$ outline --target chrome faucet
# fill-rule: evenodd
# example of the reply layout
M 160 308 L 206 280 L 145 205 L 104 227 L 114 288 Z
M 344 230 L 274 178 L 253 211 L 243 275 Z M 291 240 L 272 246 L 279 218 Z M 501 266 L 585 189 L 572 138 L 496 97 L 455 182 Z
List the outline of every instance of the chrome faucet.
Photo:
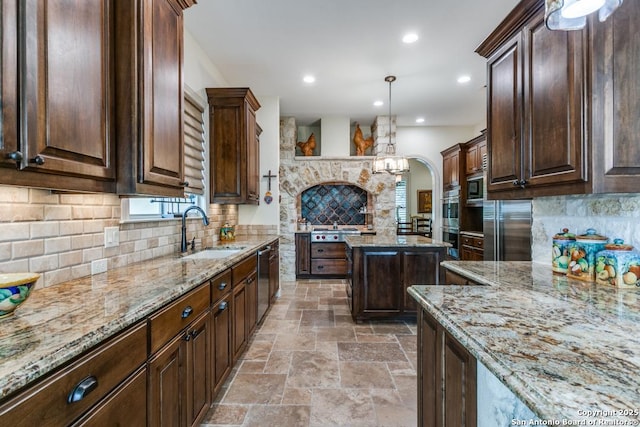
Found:
M 187 214 L 189 211 L 194 210 L 199 211 L 202 216 L 204 225 L 207 226 L 209 225 L 209 221 L 204 210 L 198 206 L 194 205 L 188 208 L 183 212 L 182 217 L 182 225 L 181 252 L 183 253 L 187 251 L 186 225 L 185 223 Z
M 336 230 L 338 229 L 338 226 L 337 221 L 334 221 L 333 225 L 333 229 Z

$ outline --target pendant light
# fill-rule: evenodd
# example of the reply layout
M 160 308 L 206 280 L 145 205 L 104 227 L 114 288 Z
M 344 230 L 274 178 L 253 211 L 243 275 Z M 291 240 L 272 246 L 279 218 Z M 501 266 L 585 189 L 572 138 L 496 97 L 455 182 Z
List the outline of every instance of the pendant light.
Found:
M 391 95 L 391 84 L 396 80 L 395 76 L 390 75 L 390 76 L 385 77 L 385 81 L 389 83 L 389 141 L 386 147 L 383 155 L 376 156 L 373 163 L 373 173 L 382 173 L 384 172 L 395 175 L 400 175 L 409 172 L 409 165 L 408 161 L 405 157 L 396 155 L 395 145 L 392 141 L 392 134 Z
M 622 4 L 623 0 L 545 0 L 545 22 L 547 27 L 551 30 L 579 30 L 585 27 L 586 23 L 586 16 L 597 11 L 598 11 L 599 20 L 603 22 Z

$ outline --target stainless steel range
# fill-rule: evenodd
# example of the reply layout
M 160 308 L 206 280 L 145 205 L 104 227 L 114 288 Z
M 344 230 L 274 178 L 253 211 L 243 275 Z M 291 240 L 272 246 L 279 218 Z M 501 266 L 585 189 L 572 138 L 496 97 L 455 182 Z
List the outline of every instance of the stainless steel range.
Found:
M 360 231 L 356 228 L 348 228 L 336 229 L 319 227 L 315 227 L 311 233 L 311 242 L 342 242 L 345 240 L 345 236 L 350 235 L 361 235 Z

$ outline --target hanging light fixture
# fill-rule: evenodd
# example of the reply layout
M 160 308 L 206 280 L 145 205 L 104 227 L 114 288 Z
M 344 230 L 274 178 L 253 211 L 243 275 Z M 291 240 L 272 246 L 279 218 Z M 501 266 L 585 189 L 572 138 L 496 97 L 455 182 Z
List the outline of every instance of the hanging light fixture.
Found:
M 601 22 L 605 21 L 618 7 L 622 4 L 623 0 L 545 0 L 545 22 L 547 27 L 551 30 L 579 30 L 585 27 L 586 23 L 586 16 L 597 11 Z
M 373 173 L 380 173 L 384 172 L 396 175 L 400 175 L 409 171 L 409 165 L 408 161 L 405 157 L 396 155 L 395 145 L 392 141 L 392 134 L 391 97 L 391 84 L 397 79 L 391 75 L 384 78 L 389 84 L 389 140 L 383 155 L 376 156 L 373 163 Z

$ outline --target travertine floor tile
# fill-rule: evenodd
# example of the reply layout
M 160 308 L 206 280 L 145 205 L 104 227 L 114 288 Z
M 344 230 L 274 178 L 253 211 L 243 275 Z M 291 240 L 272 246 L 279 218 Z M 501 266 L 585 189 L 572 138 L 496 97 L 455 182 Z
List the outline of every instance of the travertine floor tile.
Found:
M 239 373 L 234 379 L 227 393 L 223 399 L 223 403 L 232 404 L 230 403 L 251 404 L 280 404 L 283 394 L 286 375 L 276 374 L 245 374 Z
M 319 387 L 326 388 L 339 386 L 339 370 L 338 361 L 335 354 L 321 351 L 297 351 L 293 352 L 290 371 L 286 383 L 287 387 Z
M 317 427 L 342 426 L 354 427 L 361 426 L 371 427 L 377 424 L 375 412 L 372 401 L 368 391 L 364 390 L 342 389 L 318 389 L 313 391 L 311 410 L 311 415 L 310 426 Z
M 203 426 L 210 425 L 243 425 L 249 406 L 221 404 L 217 404 L 212 406 L 212 407 L 203 421 Z
M 355 343 L 339 342 L 338 345 L 340 360 L 349 361 L 367 361 L 390 362 L 407 361 L 404 353 L 398 343 Z
M 386 364 L 379 362 L 340 362 L 340 383 L 342 388 L 369 389 L 394 389 L 393 381 Z
M 269 426 L 296 427 L 305 427 L 309 425 L 310 409 L 308 406 L 289 405 L 265 405 L 267 406 L 254 405 L 249 411 L 246 422 L 243 426 L 252 427 L 265 427 Z

